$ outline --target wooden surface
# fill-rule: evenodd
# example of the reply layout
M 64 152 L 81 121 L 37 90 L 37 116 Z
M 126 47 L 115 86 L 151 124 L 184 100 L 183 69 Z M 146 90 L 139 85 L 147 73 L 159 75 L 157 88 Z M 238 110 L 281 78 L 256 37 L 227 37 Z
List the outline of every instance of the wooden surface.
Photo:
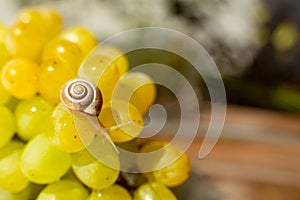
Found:
M 208 176 L 207 183 L 213 186 L 211 190 L 219 194 L 215 199 L 238 200 L 300 200 L 300 115 L 290 114 L 258 109 L 230 106 L 228 108 L 225 126 L 220 139 L 210 154 L 205 158 L 201 160 L 197 156 L 201 145 L 204 134 L 200 132 L 205 130 L 205 124 L 209 118 L 209 113 L 204 113 L 199 135 L 195 140 L 187 152 L 191 158 L 194 172 L 194 176 Z M 193 191 L 197 191 L 196 187 Z

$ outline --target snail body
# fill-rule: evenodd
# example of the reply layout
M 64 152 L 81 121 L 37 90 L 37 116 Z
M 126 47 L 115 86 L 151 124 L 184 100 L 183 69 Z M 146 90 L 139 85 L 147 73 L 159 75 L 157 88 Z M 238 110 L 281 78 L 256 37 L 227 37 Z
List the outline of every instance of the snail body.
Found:
M 68 108 L 75 111 L 79 111 L 89 115 L 98 116 L 100 112 L 102 105 L 103 102 L 101 93 L 98 87 L 93 83 L 89 81 L 82 79 L 77 78 L 69 81 L 63 86 L 61 92 L 60 97 L 63 104 Z

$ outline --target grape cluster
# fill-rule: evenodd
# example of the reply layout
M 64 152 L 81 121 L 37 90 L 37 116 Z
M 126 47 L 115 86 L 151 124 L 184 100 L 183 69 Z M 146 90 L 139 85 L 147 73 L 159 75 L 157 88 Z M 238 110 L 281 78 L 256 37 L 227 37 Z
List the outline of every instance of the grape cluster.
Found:
M 73 116 L 68 110 L 60 105 L 60 90 L 67 81 L 76 77 L 82 61 L 97 44 L 97 39 L 89 30 L 80 26 L 72 27 L 62 30 L 63 20 L 61 15 L 56 10 L 46 7 L 32 7 L 21 10 L 17 16 L 14 25 L 10 27 L 0 23 L 0 67 L 1 71 L 0 94 L 0 200 L 27 200 L 31 199 L 46 200 L 63 200 L 67 199 L 78 200 L 132 200 L 170 200 L 177 199 L 170 188 L 177 187 L 188 179 L 190 171 L 190 163 L 187 156 L 174 146 L 169 146 L 153 165 L 158 166 L 172 155 L 182 154 L 178 159 L 167 166 L 151 172 L 136 174 L 124 173 L 105 165 L 90 154 L 85 148 L 76 129 Z M 144 127 L 143 117 L 155 100 L 156 94 L 156 88 L 150 76 L 140 72 L 127 72 L 129 67 L 128 60 L 124 54 L 114 60 L 115 55 L 119 54 L 121 50 L 111 46 L 104 46 L 99 49 L 99 53 L 85 61 L 86 68 L 84 74 L 99 87 L 103 97 L 103 105 L 98 118 L 100 124 L 106 129 L 111 139 L 116 145 L 137 153 L 144 153 L 154 151 L 167 145 L 164 141 L 143 141 L 136 138 Z M 130 98 L 128 115 L 122 93 L 132 88 L 137 88 Z M 116 103 L 112 104 L 111 98 L 115 87 L 119 88 Z M 94 137 L 92 133 L 86 140 L 91 142 Z M 133 123 L 137 126 L 129 126 L 127 122 Z M 94 74 L 102 74 L 100 79 Z M 117 124 L 124 124 L 123 128 Z

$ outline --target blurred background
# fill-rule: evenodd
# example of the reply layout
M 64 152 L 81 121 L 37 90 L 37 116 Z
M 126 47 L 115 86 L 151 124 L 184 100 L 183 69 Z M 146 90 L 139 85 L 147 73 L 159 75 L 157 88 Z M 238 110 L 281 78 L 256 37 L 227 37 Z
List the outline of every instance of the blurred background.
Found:
M 197 92 L 202 103 L 201 108 L 202 119 L 198 137 L 188 151 L 192 159 L 194 169 L 193 176 L 182 188 L 181 192 L 184 199 L 212 199 L 245 200 L 252 199 L 263 200 L 300 199 L 300 42 L 300 1 L 293 0 L 140 0 L 35 0 L 0 0 L 0 21 L 11 24 L 17 11 L 24 6 L 49 4 L 61 11 L 64 16 L 66 27 L 80 24 L 90 29 L 97 35 L 100 42 L 112 35 L 132 28 L 150 26 L 170 28 L 184 33 L 198 41 L 208 52 L 213 58 L 222 74 L 227 94 L 228 108 L 227 117 L 221 139 L 208 157 L 200 161 L 197 155 L 210 117 L 209 98 L 205 85 L 200 76 L 195 75 L 191 66 L 186 62 L 171 55 L 163 56 L 162 62 L 174 67 L 187 77 Z M 159 88 L 159 94 L 157 102 L 166 105 L 168 112 L 174 112 L 174 104 L 171 95 L 163 88 Z M 148 61 L 140 55 L 134 54 L 128 56 L 132 67 Z M 158 137 L 171 137 L 167 135 Z

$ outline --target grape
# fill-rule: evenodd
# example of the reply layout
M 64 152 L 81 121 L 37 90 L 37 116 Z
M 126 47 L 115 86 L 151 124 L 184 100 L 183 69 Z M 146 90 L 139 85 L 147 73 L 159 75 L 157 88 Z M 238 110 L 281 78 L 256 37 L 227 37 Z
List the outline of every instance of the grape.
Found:
M 43 27 L 46 33 L 49 37 L 49 38 L 53 37 L 58 34 L 61 30 L 63 22 L 63 20 L 61 14 L 54 9 L 50 7 L 41 7 L 43 8 L 39 8 L 39 9 L 43 16 L 45 22 L 40 26 Z
M 94 158 L 87 150 L 84 150 L 79 152 L 72 154 L 72 160 L 73 162 L 72 167 L 74 172 L 81 182 L 93 189 L 103 189 L 108 187 L 112 185 L 117 179 L 119 174 L 119 170 L 110 168 Z M 116 158 L 111 158 L 114 159 Z
M 38 195 L 37 200 L 64 200 L 68 199 L 73 200 L 86 200 L 88 196 L 88 192 L 86 188 L 78 182 L 74 180 L 63 180 L 58 182 L 50 184 L 42 190 L 40 194 Z
M 274 31 L 271 38 L 272 44 L 277 51 L 287 51 L 294 47 L 296 45 L 297 45 L 299 37 L 299 33 L 297 27 L 297 25 L 289 22 L 285 22 L 280 24 L 279 24 Z
M 0 68 L 1 70 L 3 66 L 10 56 L 9 53 L 8 53 L 4 43 L 6 36 L 9 30 L 9 28 L 5 25 L 0 22 Z
M 59 13 L 49 7 L 44 7 L 36 8 L 32 7 L 28 7 L 26 8 L 21 10 L 19 13 L 15 24 L 21 26 L 25 27 L 27 29 L 32 30 L 38 33 L 39 35 L 39 40 L 43 42 L 43 43 L 55 36 L 57 34 L 58 34 L 61 29 L 62 25 L 62 18 Z
M 69 64 L 66 63 L 57 59 L 49 59 L 51 60 L 44 61 L 41 65 L 40 72 L 38 80 L 38 91 L 43 98 L 49 102 L 49 103 L 54 104 L 58 103 L 60 100 L 60 91 L 63 85 L 69 80 L 76 77 L 76 69 L 70 69 Z
M 2 80 L 2 83 L 5 89 L 12 95 L 17 98 L 22 99 L 27 99 L 33 96 L 37 91 L 37 79 L 39 70 L 39 66 L 33 61 L 29 59 L 25 58 L 15 58 L 11 60 L 4 66 L 1 76 Z
M 83 139 L 84 140 L 84 144 L 88 144 L 92 141 L 94 137 L 94 133 L 92 133 L 88 131 L 86 131 L 85 136 L 85 138 L 80 138 L 76 129 L 74 119 L 71 113 L 67 112 L 64 108 L 59 105 L 58 105 L 53 112 L 52 117 L 52 129 L 49 130 L 49 135 L 52 142 L 60 149 L 67 152 L 77 152 L 82 150 L 85 148 L 81 140 Z
M 1 147 L 0 154 L 0 187 L 1 187 L 7 191 L 12 192 L 18 192 L 24 189 L 28 184 L 29 183 L 27 179 L 22 173 L 19 166 L 20 159 L 20 155 L 24 145 L 20 142 L 12 141 L 2 148 Z
M 89 197 L 88 200 L 121 200 L 119 199 L 126 200 L 132 200 L 132 198 L 127 190 L 123 187 L 119 185 L 113 185 L 109 187 L 102 190 L 93 191 Z
M 0 83 L 0 105 L 2 105 L 8 103 L 11 97 L 9 93 L 4 89 L 2 83 Z
M 58 180 L 67 172 L 70 166 L 71 162 L 71 158 L 69 154 L 65 152 L 59 150 L 49 141 L 48 137 L 44 134 L 40 134 L 30 140 L 26 145 L 24 150 L 21 156 L 21 169 L 24 174 L 31 182 L 39 184 L 44 184 L 51 183 Z
M 143 125 L 143 120 L 142 116 L 135 106 L 132 105 L 132 104 L 121 101 L 114 101 L 112 102 L 108 102 L 104 104 L 100 113 L 98 117 L 101 124 L 105 127 L 109 128 L 108 132 L 111 138 L 115 142 L 126 142 L 133 139 L 138 136 L 138 134 L 142 131 Z M 113 128 L 117 125 L 120 125 L 120 127 Z
M 60 39 L 61 38 L 74 43 L 78 45 L 79 46 L 84 57 L 88 55 L 92 49 L 94 49 L 97 44 L 97 40 L 95 36 L 87 29 L 83 27 L 77 26 L 76 27 L 72 27 L 63 31 L 60 35 Z
M 36 198 L 38 194 L 42 188 L 44 186 L 37 185 L 30 183 L 29 183 L 27 187 L 21 191 L 20 192 L 16 192 L 12 193 L 4 190 L 5 189 L 0 188 L 0 199 L 3 200 L 31 200 L 36 199 Z
M 0 42 L 2 43 L 3 42 L 5 38 L 7 33 L 8 33 L 9 29 L 8 26 L 7 26 L 4 24 L 0 22 Z
M 5 38 L 5 45 L 7 50 L 11 55 L 15 56 L 19 56 L 26 57 L 36 60 L 38 59 L 39 55 L 44 43 L 44 40 L 41 35 L 37 30 L 30 27 L 29 27 L 25 24 L 18 23 L 12 27 L 11 28 Z
M 69 66 L 71 71 L 72 72 L 77 70 L 83 58 L 82 53 L 79 47 L 75 44 L 66 40 L 60 39 L 54 39 L 46 44 L 43 50 L 42 57 L 42 61 L 46 61 L 52 59 L 54 59 L 62 61 L 69 64 L 65 66 Z
M 134 194 L 134 200 L 145 199 L 156 199 L 177 200 L 167 186 L 177 186 L 182 183 L 189 177 L 190 165 L 188 157 L 175 147 L 171 146 L 164 150 L 152 165 L 156 170 L 142 175 L 127 173 L 120 175 L 120 159 L 111 142 L 109 137 L 104 137 L 104 131 L 121 148 L 137 153 L 142 152 L 149 152 L 164 147 L 167 143 L 146 143 L 140 150 L 140 145 L 135 139 L 142 131 L 144 123 L 142 115 L 146 113 L 155 100 L 156 94 L 156 88 L 150 76 L 140 72 L 132 72 L 128 73 L 129 63 L 125 54 L 118 47 L 108 46 L 101 46 L 81 64 L 82 60 L 94 49 L 97 44 L 96 36 L 87 29 L 80 26 L 71 27 L 61 32 L 63 19 L 60 14 L 50 7 L 28 7 L 20 11 L 13 26 L 9 28 L 5 25 L 0 23 L 0 70 L 1 74 L 0 95 L 0 199 L 11 200 L 36 200 L 85 199 L 93 200 L 100 199 L 120 199 L 129 200 L 133 199 L 130 193 L 122 185 L 114 185 L 119 177 L 126 182 L 126 186 L 133 188 L 140 186 Z M 99 130 L 87 123 L 87 119 L 79 113 L 75 113 L 59 104 L 60 100 L 60 90 L 65 83 L 77 76 L 94 82 L 100 89 L 103 99 L 103 106 L 98 118 L 94 115 L 93 119 L 101 124 L 103 130 Z M 16 139 L 12 139 L 15 133 L 24 141 L 28 141 L 26 145 Z M 92 156 L 87 150 L 92 148 L 97 154 Z M 129 93 L 133 93 L 131 97 L 125 97 Z M 179 155 L 179 160 L 171 160 Z M 169 165 L 162 165 L 170 161 Z M 112 99 L 113 92 L 116 97 Z M 147 180 L 152 182 L 144 184 Z
M 49 127 L 49 123 L 51 114 L 53 110 L 53 106 L 38 96 L 34 96 L 33 98 L 19 102 L 17 106 L 15 112 L 18 134 L 22 139 L 27 140 L 31 139 L 34 136 L 40 133 L 44 133 Z
M 4 65 L 8 60 L 10 55 L 9 54 L 6 49 L 5 45 L 4 44 L 4 39 L 8 31 L 8 27 L 0 22 L 0 70 L 1 72 Z M 10 95 L 4 88 L 1 82 L 0 85 L 0 104 L 5 104 L 9 101 L 10 97 Z
M 97 52 L 101 55 L 105 56 L 111 59 L 117 59 L 112 61 L 117 65 L 120 75 L 121 76 L 127 72 L 129 67 L 129 63 L 127 58 L 125 54 L 119 49 L 115 47 L 106 45 L 104 46 L 100 46 L 98 50 L 97 48 Z
M 156 200 L 175 200 L 177 199 L 175 195 L 164 185 L 160 183 L 155 182 L 152 182 L 141 185 L 134 193 L 134 200 L 149 200 L 147 199 Z
M 130 72 L 121 77 L 115 89 L 113 98 L 116 99 L 120 99 L 126 101 L 128 101 L 130 96 L 130 103 L 136 106 L 139 111 L 140 111 L 142 115 L 145 114 L 153 103 L 155 99 L 156 95 L 156 89 L 152 79 L 148 75 L 141 72 Z M 132 94 L 131 98 L 130 94 Z
M 0 148 L 7 144 L 11 139 L 16 131 L 15 119 L 13 113 L 6 107 L 2 105 L 0 105 Z
M 188 156 L 177 147 L 170 144 L 169 143 L 167 147 L 167 142 L 155 141 L 146 143 L 141 150 L 142 153 L 154 151 L 166 146 L 162 154 L 155 162 L 154 168 L 154 169 L 158 169 L 152 172 L 144 174 L 152 181 L 160 182 L 169 187 L 173 187 L 178 186 L 183 183 L 188 179 L 190 174 L 191 168 L 190 162 Z M 142 164 L 147 164 L 146 162 Z M 151 162 L 152 165 L 154 162 Z
M 107 101 L 111 98 L 112 92 L 119 78 L 119 73 L 118 69 L 116 65 L 112 63 L 109 63 L 112 61 L 108 58 L 100 55 L 92 55 L 94 56 L 89 56 L 88 58 L 83 64 L 78 73 L 81 78 L 89 80 L 95 83 L 99 88 L 102 94 L 103 100 Z

